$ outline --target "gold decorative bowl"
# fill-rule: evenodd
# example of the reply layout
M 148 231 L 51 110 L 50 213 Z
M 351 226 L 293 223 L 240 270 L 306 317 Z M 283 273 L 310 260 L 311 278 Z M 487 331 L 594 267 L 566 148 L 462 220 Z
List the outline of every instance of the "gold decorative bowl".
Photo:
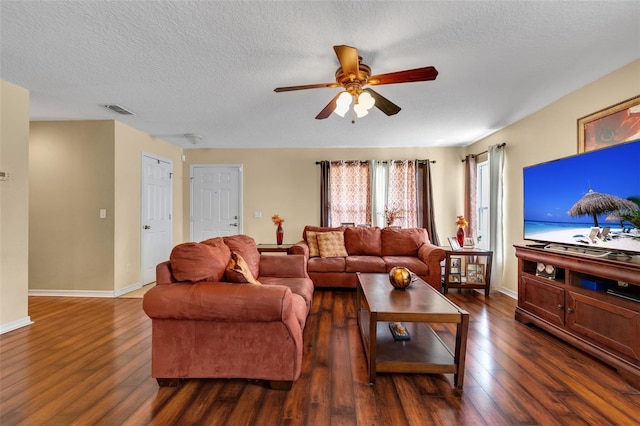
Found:
M 404 290 L 410 285 L 413 280 L 413 275 L 410 270 L 404 267 L 395 267 L 390 270 L 389 275 L 389 279 L 391 284 L 395 289 Z

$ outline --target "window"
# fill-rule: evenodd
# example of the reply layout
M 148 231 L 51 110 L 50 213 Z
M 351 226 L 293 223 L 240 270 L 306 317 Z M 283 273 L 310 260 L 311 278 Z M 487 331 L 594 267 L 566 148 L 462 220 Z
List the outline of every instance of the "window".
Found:
M 416 201 L 416 174 L 414 161 L 389 161 L 385 162 L 375 161 L 368 162 L 352 161 L 331 162 L 330 167 L 329 195 L 330 207 L 330 225 L 335 226 L 345 222 L 350 222 L 358 224 L 370 224 L 374 226 L 386 226 L 384 212 L 386 208 L 400 209 L 400 216 L 392 225 L 404 227 L 415 227 L 417 222 Z
M 331 162 L 330 186 L 330 225 L 337 226 L 344 222 L 352 222 L 358 224 L 366 224 L 371 223 L 370 192 L 370 177 L 368 163 L 357 161 Z

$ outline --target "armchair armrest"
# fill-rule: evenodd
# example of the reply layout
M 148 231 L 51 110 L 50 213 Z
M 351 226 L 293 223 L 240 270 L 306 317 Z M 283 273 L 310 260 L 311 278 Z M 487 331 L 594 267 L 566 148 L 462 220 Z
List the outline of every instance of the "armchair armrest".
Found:
M 307 242 L 303 240 L 302 240 L 292 245 L 292 246 L 289 251 L 290 254 L 298 255 L 302 255 L 305 256 L 305 259 L 309 260 L 309 248 Z
M 290 317 L 295 318 L 293 310 L 291 289 L 284 286 L 267 286 L 248 284 L 237 284 L 208 282 L 204 283 L 188 284 L 180 283 L 157 286 L 151 289 L 143 297 L 143 309 L 148 316 L 153 319 L 197 320 L 233 322 L 237 321 L 256 321 L 260 322 L 283 321 Z
M 306 258 L 302 255 L 286 255 L 282 256 L 272 255 L 260 255 L 259 274 L 260 277 L 294 278 L 307 278 L 306 265 Z

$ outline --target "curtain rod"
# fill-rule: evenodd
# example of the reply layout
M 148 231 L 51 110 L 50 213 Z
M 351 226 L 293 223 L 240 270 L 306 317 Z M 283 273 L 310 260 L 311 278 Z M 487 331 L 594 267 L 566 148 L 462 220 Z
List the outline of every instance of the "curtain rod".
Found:
M 427 161 L 429 161 L 429 163 L 434 164 L 436 163 L 436 160 L 417 160 L 418 163 L 424 163 Z M 369 160 L 362 161 L 358 160 L 348 160 L 344 162 L 350 163 L 348 162 L 354 162 L 358 161 L 364 163 L 364 162 L 368 162 Z M 320 161 L 316 161 L 315 164 L 318 165 L 322 163 Z M 387 161 L 382 161 L 383 164 L 387 164 L 389 162 Z M 341 161 L 339 160 L 333 160 L 336 161 Z M 330 160 L 326 160 L 324 161 L 328 161 Z M 403 160 L 398 160 L 401 161 Z
M 485 154 L 489 151 L 487 150 L 484 151 L 476 154 L 472 154 L 471 156 L 473 157 L 477 157 L 481 155 Z M 506 143 L 503 143 L 496 146 L 499 148 L 502 148 L 506 146 Z M 461 162 L 465 162 L 466 160 L 467 159 L 462 159 Z

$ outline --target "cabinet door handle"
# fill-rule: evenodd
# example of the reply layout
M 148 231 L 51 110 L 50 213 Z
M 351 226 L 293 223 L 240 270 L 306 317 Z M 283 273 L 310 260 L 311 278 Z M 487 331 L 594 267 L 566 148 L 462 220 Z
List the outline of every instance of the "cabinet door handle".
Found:
M 567 312 L 569 313 L 573 313 L 575 311 L 571 308 L 567 308 Z
M 559 304 L 558 306 L 558 310 L 563 310 L 564 306 L 563 308 L 563 305 Z

